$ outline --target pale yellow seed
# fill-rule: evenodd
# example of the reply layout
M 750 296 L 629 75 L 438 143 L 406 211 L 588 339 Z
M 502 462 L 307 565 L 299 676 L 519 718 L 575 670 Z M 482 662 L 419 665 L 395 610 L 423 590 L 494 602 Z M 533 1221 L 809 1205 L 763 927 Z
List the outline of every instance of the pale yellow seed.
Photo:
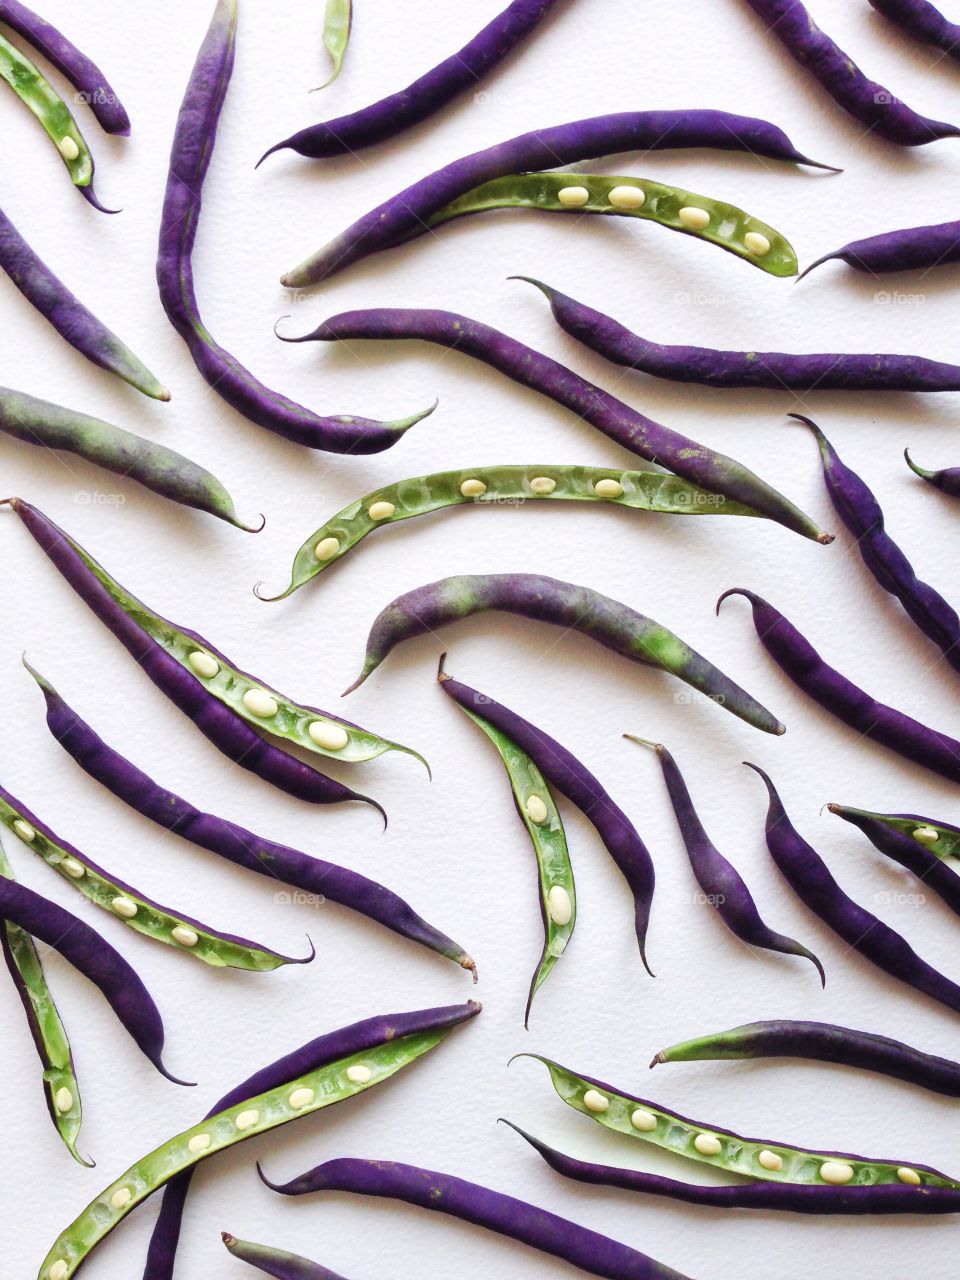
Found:
M 622 497 L 624 492 L 622 484 L 618 481 L 611 478 L 598 480 L 594 486 L 594 490 L 597 496 L 603 498 L 614 499 Z
M 602 1113 L 608 1110 L 609 1106 L 609 1099 L 596 1090 L 592 1089 L 588 1089 L 583 1096 L 583 1102 L 587 1109 L 594 1113 Z
M 612 207 L 627 210 L 634 210 L 642 207 L 646 199 L 646 194 L 642 188 L 638 187 L 622 185 L 611 189 L 608 193 L 608 201 Z
M 48 1269 L 46 1275 L 48 1280 L 64 1280 L 68 1273 L 69 1268 L 67 1262 L 62 1259 L 57 1259 Z
M 371 520 L 378 521 L 392 517 L 396 511 L 396 507 L 393 503 L 386 501 L 376 501 L 368 509 L 368 515 Z
M 64 1086 L 57 1090 L 54 1101 L 57 1112 L 62 1115 L 68 1113 L 73 1109 L 74 1103 L 73 1095 L 70 1089 Z
M 924 845 L 933 845 L 939 838 L 939 833 L 935 828 L 928 826 L 920 826 L 913 830 L 912 835 L 915 840 Z
M 847 1164 L 835 1161 L 827 1161 L 820 1168 L 820 1176 L 823 1181 L 831 1185 L 844 1185 L 851 1181 L 854 1175 L 854 1169 Z
M 188 1151 L 192 1154 L 198 1154 L 208 1149 L 212 1143 L 212 1139 L 210 1135 L 205 1133 L 194 1135 L 188 1142 Z
M 761 233 L 754 231 L 750 231 L 745 234 L 744 239 L 744 246 L 751 254 L 761 257 L 769 253 L 771 248 L 771 244 L 768 238 Z
M 757 1158 L 758 1163 L 766 1170 L 775 1172 L 781 1170 L 783 1165 L 783 1159 L 777 1154 L 768 1150 L 763 1150 L 758 1153 Z
M 542 824 L 547 818 L 548 812 L 546 804 L 540 796 L 536 794 L 532 794 L 527 799 L 525 805 L 526 814 L 532 822 L 538 825 Z
M 192 651 L 188 656 L 188 664 L 196 675 L 200 678 L 207 680 L 213 679 L 220 672 L 220 664 L 210 655 L 202 651 Z
M 487 484 L 478 478 L 471 478 L 463 481 L 460 485 L 460 491 L 462 496 L 469 498 L 482 496 L 487 490 Z
M 86 869 L 78 860 L 68 857 L 61 861 L 60 866 L 67 875 L 74 879 L 82 879 L 86 873 Z
M 308 727 L 308 735 L 317 746 L 329 750 L 340 750 L 347 745 L 349 738 L 347 731 L 341 726 L 322 721 L 314 721 Z
M 694 230 L 701 230 L 707 227 L 711 220 L 709 212 L 701 208 L 688 206 L 680 209 L 677 214 L 680 221 L 685 227 Z
M 631 1125 L 640 1132 L 653 1132 L 657 1126 L 657 1117 L 652 1113 L 642 1108 L 638 1108 L 631 1113 Z
M 556 482 L 553 478 L 547 477 L 536 477 L 530 480 L 530 488 L 533 493 L 544 496 L 553 493 L 556 488 Z
M 199 936 L 194 930 L 186 926 L 176 926 L 171 932 L 171 937 L 175 942 L 184 947 L 189 948 L 196 946 L 199 941 Z
M 720 1154 L 722 1150 L 722 1144 L 719 1138 L 712 1134 L 702 1133 L 697 1135 L 694 1141 L 694 1148 L 701 1154 L 707 1156 L 715 1156 Z
M 247 690 L 243 695 L 242 701 L 248 711 L 259 718 L 269 718 L 276 715 L 279 707 L 275 698 L 264 690 L 252 688 Z
M 127 1188 L 119 1188 L 111 1197 L 111 1204 L 114 1209 L 121 1210 L 129 1204 L 133 1197 L 132 1192 Z
M 123 896 L 118 896 L 111 901 L 111 908 L 115 914 L 125 919 L 132 919 L 136 917 L 138 913 L 138 906 L 134 901 L 127 897 Z
M 245 1131 L 255 1126 L 259 1123 L 260 1115 L 259 1111 L 252 1109 L 239 1113 L 236 1117 L 234 1123 L 238 1131 Z
M 72 161 L 77 159 L 80 153 L 79 147 L 76 141 L 70 136 L 65 136 L 60 139 L 57 145 L 62 156 L 68 161 Z
M 559 885 L 553 885 L 549 891 L 547 897 L 547 906 L 549 918 L 555 925 L 562 926 L 569 924 L 573 914 L 573 906 L 570 896 L 565 888 Z
M 574 185 L 562 188 L 557 192 L 557 199 L 560 204 L 566 207 L 581 207 L 587 204 L 590 198 L 589 190 L 583 186 Z
M 351 1083 L 358 1084 L 364 1084 L 369 1082 L 373 1076 L 373 1072 L 371 1068 L 365 1064 L 354 1064 L 347 1068 L 346 1073 L 346 1077 Z
M 32 825 L 22 819 L 18 818 L 13 821 L 12 826 L 14 831 L 21 840 L 27 843 L 32 843 L 36 838 L 36 832 Z
M 913 1168 L 902 1167 L 897 1169 L 897 1175 L 900 1182 L 909 1185 L 921 1185 L 922 1181 L 921 1177 Z
M 326 562 L 333 558 L 340 550 L 340 545 L 339 541 L 336 537 L 330 536 L 319 541 L 316 545 L 314 549 L 315 558 L 320 562 Z
M 290 1095 L 288 1101 L 290 1107 L 295 1110 L 300 1110 L 312 1104 L 315 1097 L 315 1092 L 312 1088 L 302 1087 L 293 1091 Z

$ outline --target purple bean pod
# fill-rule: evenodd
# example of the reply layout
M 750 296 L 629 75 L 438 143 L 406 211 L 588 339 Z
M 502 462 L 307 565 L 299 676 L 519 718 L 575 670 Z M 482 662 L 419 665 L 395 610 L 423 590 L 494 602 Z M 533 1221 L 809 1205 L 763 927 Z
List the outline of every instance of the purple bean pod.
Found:
M 234 823 L 199 810 L 183 798 L 167 790 L 105 743 L 38 673 L 30 670 L 45 696 L 46 722 L 51 734 L 84 771 L 138 813 L 162 827 L 236 865 L 359 912 L 387 928 L 450 959 L 471 972 L 476 982 L 476 965 L 462 947 L 428 923 L 401 898 L 387 888 L 358 873 L 259 836 Z
M 655 882 L 654 863 L 647 848 L 633 824 L 597 779 L 572 753 L 543 731 L 510 709 L 450 676 L 441 669 L 438 680 L 444 693 L 466 710 L 480 714 L 485 721 L 504 734 L 529 756 L 548 782 L 577 807 L 594 827 L 631 890 L 635 905 L 635 928 L 643 964 L 649 974 L 653 976 L 644 951 Z
M 953 782 L 960 782 L 960 742 L 875 699 L 824 660 L 808 640 L 775 608 L 756 594 L 744 588 L 733 588 L 723 594 L 717 604 L 717 611 L 729 596 L 742 595 L 751 603 L 754 625 L 761 643 L 780 668 L 799 688 L 833 716 L 865 737 Z
M 656 1174 L 580 1160 L 560 1152 L 508 1121 L 502 1121 L 527 1141 L 552 1169 L 568 1179 L 584 1183 L 661 1196 L 686 1203 L 719 1208 L 775 1210 L 818 1215 L 856 1214 L 865 1215 L 896 1214 L 943 1214 L 960 1212 L 960 1189 L 887 1185 L 867 1187 L 808 1186 L 768 1182 L 746 1183 L 722 1186 L 694 1184 Z
M 0 0 L 0 21 L 23 37 L 79 91 L 79 99 L 87 104 L 105 132 L 109 134 L 130 135 L 130 119 L 117 95 L 98 66 L 52 25 L 17 0 Z
M 342 453 L 374 453 L 396 444 L 404 432 L 432 410 L 393 422 L 380 422 L 348 415 L 322 417 L 263 385 L 212 337 L 202 322 L 195 295 L 192 256 L 201 209 L 203 182 L 212 157 L 219 120 L 233 68 L 238 0 L 219 0 L 211 25 L 199 54 L 182 104 L 174 137 L 162 216 L 156 272 L 162 303 L 170 321 L 185 342 L 202 377 L 227 403 L 255 424 L 307 447 Z
M 954 59 L 960 61 L 960 24 L 948 21 L 936 6 L 928 0 L 868 0 L 873 8 L 915 40 L 935 47 Z
M 516 382 L 543 395 L 576 414 L 620 446 L 651 462 L 657 463 L 701 487 L 747 506 L 790 529 L 824 544 L 833 540 L 796 506 L 742 464 L 652 420 L 553 359 L 484 324 L 456 313 L 434 310 L 380 309 L 342 313 L 329 319 L 308 335 L 287 341 L 371 339 L 425 340 L 481 361 Z
M 148 677 L 200 730 L 227 757 L 283 791 L 312 803 L 324 804 L 359 799 L 383 812 L 380 806 L 273 745 L 203 687 L 202 683 L 161 647 L 136 620 L 136 615 L 121 608 L 90 567 L 101 567 L 38 509 L 18 498 L 6 499 L 40 547 L 84 602 L 131 654 Z M 229 662 L 217 649 L 194 632 L 178 628 L 221 660 Z M 153 612 L 130 596 L 134 606 Z
M 681 1274 L 632 1248 L 526 1202 L 453 1176 L 395 1162 L 343 1158 L 328 1161 L 284 1184 L 273 1184 L 258 1167 L 262 1181 L 274 1191 L 290 1196 L 327 1191 L 347 1192 L 399 1201 L 444 1214 L 507 1237 L 607 1280 L 686 1280 Z
M 820 428 L 809 418 L 796 413 L 789 415 L 812 430 L 819 445 L 827 491 L 836 512 L 856 541 L 856 547 L 864 563 L 878 584 L 898 600 L 913 623 L 940 649 L 949 665 L 960 673 L 960 617 L 946 599 L 933 587 L 919 579 L 905 554 L 885 530 L 883 512 L 874 494 L 858 474 L 844 464 Z
M 554 318 L 565 332 L 612 363 L 652 376 L 678 382 L 701 384 L 716 388 L 761 388 L 779 391 L 898 391 L 927 392 L 960 390 L 960 366 L 916 356 L 893 354 L 794 353 L 720 350 L 688 345 L 657 344 L 635 333 L 612 318 L 530 277 L 515 277 L 535 285 L 548 298 Z
M 960 987 L 922 959 L 902 936 L 846 894 L 832 875 L 820 856 L 793 826 L 770 777 L 756 765 L 748 764 L 761 778 L 767 787 L 769 802 L 766 824 L 766 840 L 773 861 L 798 896 L 812 912 L 852 949 L 890 976 L 956 1012 L 960 1012 Z
M 256 1072 L 223 1096 L 208 1110 L 207 1119 L 264 1092 L 268 1092 L 339 1059 L 362 1053 L 388 1040 L 444 1027 L 453 1028 L 477 1015 L 482 1007 L 473 1001 L 463 1004 L 369 1018 L 315 1038 Z M 152 1234 L 142 1280 L 172 1280 L 183 1214 L 194 1169 L 175 1176 L 164 1187 L 160 1210 Z
M 960 916 L 960 876 L 950 865 L 913 838 L 885 824 L 869 812 L 830 802 L 826 809 L 860 829 L 876 849 L 914 874 L 922 884 L 938 895 L 954 914 Z
M 825 972 L 817 956 L 793 938 L 770 929 L 762 919 L 747 885 L 737 870 L 711 841 L 697 813 L 685 781 L 672 755 L 665 746 L 631 735 L 623 735 L 630 740 L 653 749 L 658 756 L 671 802 L 694 875 L 708 902 L 712 904 L 726 927 L 738 938 L 750 945 L 785 954 L 803 957 L 811 961 L 820 975 L 821 984 L 825 987 Z
M 258 163 L 258 167 L 271 154 L 286 148 L 313 159 L 354 153 L 393 138 L 428 119 L 461 94 L 473 88 L 527 38 L 555 6 L 559 0 L 513 0 L 510 4 L 462 48 L 406 87 L 350 114 L 307 127 L 269 149 Z
M 165 1033 L 159 1010 L 138 974 L 117 950 L 86 922 L 25 886 L 0 876 L 0 917 L 12 922 L 33 936 L 59 952 L 65 960 L 99 989 L 121 1023 L 144 1054 L 163 1076 L 177 1084 L 187 1084 L 169 1073 L 162 1061 Z
M 840 107 L 870 131 L 896 144 L 909 147 L 920 146 L 939 139 L 960 136 L 960 127 L 919 115 L 882 85 L 870 79 L 837 44 L 818 27 L 804 4 L 796 0 L 747 0 L 748 4 L 764 22 L 768 33 L 776 37 L 793 59 L 815 78 Z
M 221 1236 L 225 1246 L 232 1256 L 255 1267 L 278 1280 L 344 1280 L 338 1274 L 301 1256 L 269 1246 L 242 1240 L 225 1231 Z
M 960 1063 L 925 1053 L 888 1037 L 825 1023 L 783 1020 L 772 1020 L 752 1023 L 678 1044 L 658 1053 L 650 1064 L 696 1061 L 747 1060 L 787 1057 L 847 1066 L 886 1076 L 949 1097 L 960 1098 Z
M 869 274 L 876 274 L 912 270 L 926 270 L 960 261 L 960 222 L 951 222 L 894 230 L 851 242 L 817 259 L 797 277 L 797 282 L 826 261 L 841 260 L 855 270 Z
M 830 170 L 799 153 L 782 130 L 765 121 L 714 110 L 680 110 L 623 112 L 583 119 L 532 131 L 459 159 L 416 182 L 366 214 L 304 262 L 281 278 L 285 287 L 304 288 L 318 283 L 373 254 L 425 234 L 432 214 L 472 189 L 504 175 L 558 168 L 577 162 L 627 152 L 699 148 L 740 152 Z
M 940 491 L 952 497 L 960 497 L 960 467 L 955 467 L 936 470 L 928 470 L 921 467 L 912 460 L 906 448 L 904 454 L 907 463 L 913 472 Z

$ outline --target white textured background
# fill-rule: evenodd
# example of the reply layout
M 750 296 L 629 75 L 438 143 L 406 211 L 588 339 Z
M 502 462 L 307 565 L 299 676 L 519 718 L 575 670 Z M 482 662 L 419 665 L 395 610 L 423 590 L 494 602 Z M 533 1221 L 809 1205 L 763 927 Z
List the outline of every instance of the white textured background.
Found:
M 928 960 L 959 977 L 955 919 L 851 829 L 818 810 L 827 800 L 955 818 L 950 786 L 867 744 L 804 700 L 761 651 L 743 601 L 713 618 L 715 596 L 738 583 L 768 594 L 837 664 L 879 696 L 960 734 L 953 673 L 867 575 L 844 532 L 826 549 L 769 524 L 582 509 L 455 511 L 377 535 L 348 564 L 279 606 L 255 601 L 254 580 L 281 585 L 294 548 L 330 513 L 380 483 L 447 467 L 530 461 L 635 464 L 587 425 L 464 358 L 420 346 L 281 347 L 270 330 L 283 313 L 299 331 L 340 309 L 376 305 L 446 306 L 490 322 L 569 362 L 654 416 L 742 459 L 834 529 L 813 440 L 785 419 L 791 396 L 685 389 L 617 371 L 560 334 L 539 296 L 507 275 L 537 274 L 657 340 L 735 347 L 892 350 L 955 358 L 957 268 L 877 283 L 832 264 L 795 288 L 706 245 L 644 223 L 506 212 L 463 223 L 356 268 L 301 304 L 277 285 L 280 274 L 377 201 L 452 158 L 537 126 L 617 109 L 715 106 L 770 118 L 811 154 L 846 168 L 841 177 L 707 151 L 614 159 L 607 170 L 660 178 L 740 204 L 784 230 L 804 263 L 860 234 L 956 217 L 957 142 L 907 152 L 869 142 L 764 34 L 745 4 L 569 0 L 484 88 L 393 145 L 323 165 L 281 155 L 254 173 L 257 156 L 292 130 L 400 87 L 467 40 L 502 4 L 361 0 L 342 79 L 322 95 L 321 3 L 247 1 L 196 251 L 197 289 L 210 330 L 269 383 L 321 410 L 397 417 L 440 396 L 440 410 L 387 454 L 350 460 L 304 452 L 246 423 L 205 386 L 160 309 L 153 279 L 155 240 L 172 127 L 211 4 L 43 0 L 44 12 L 101 62 L 131 111 L 132 139 L 106 139 L 84 112 L 103 201 L 125 208 L 111 220 L 85 206 L 32 118 L 4 92 L 2 206 L 43 257 L 173 387 L 173 403 L 156 405 L 86 363 L 1 279 L 3 381 L 172 444 L 217 471 L 245 513 L 269 516 L 259 539 L 189 513 L 81 464 L 2 439 L 3 489 L 36 501 L 137 593 L 291 695 L 331 707 L 357 669 L 370 620 L 397 592 L 454 572 L 535 571 L 590 584 L 668 623 L 778 711 L 790 731 L 771 740 L 709 704 L 678 705 L 674 681 L 612 657 L 583 639 L 492 615 L 449 630 L 450 669 L 555 733 L 602 777 L 651 845 L 659 876 L 648 949 L 658 980 L 640 970 L 627 889 L 590 827 L 565 806 L 580 898 L 579 933 L 522 1027 L 523 996 L 541 944 L 531 854 L 494 752 L 432 683 L 440 640 L 407 644 L 344 707 L 349 716 L 422 749 L 435 766 L 432 786 L 413 761 L 393 754 L 348 775 L 390 810 L 388 835 L 364 808 L 311 809 L 234 768 L 183 720 L 75 596 L 11 515 L 2 516 L 1 781 L 68 839 L 151 895 L 220 926 L 296 952 L 311 933 L 317 962 L 263 976 L 209 970 L 124 931 L 15 846 L 17 875 L 98 926 L 140 970 L 167 1019 L 169 1067 L 201 1085 L 179 1090 L 153 1072 L 92 988 L 52 954 L 47 969 L 73 1040 L 87 1110 L 81 1142 L 100 1167 L 84 1171 L 61 1148 L 45 1112 L 37 1064 L 13 988 L 0 982 L 4 1106 L 0 1158 L 3 1278 L 31 1278 L 57 1232 L 130 1161 L 199 1117 L 212 1100 L 260 1065 L 317 1033 L 375 1013 L 467 999 L 468 981 L 451 965 L 344 910 L 275 905 L 269 885 L 153 828 L 90 782 L 46 734 L 39 694 L 18 663 L 22 650 L 117 749 L 202 806 L 382 879 L 477 955 L 485 1013 L 430 1058 L 378 1092 L 220 1157 L 197 1177 L 181 1248 L 181 1275 L 238 1275 L 218 1240 L 221 1229 L 303 1252 L 355 1280 L 378 1275 L 568 1275 L 567 1267 L 419 1211 L 343 1197 L 285 1202 L 257 1183 L 256 1157 L 279 1179 L 343 1154 L 419 1162 L 520 1194 L 637 1246 L 693 1277 L 903 1274 L 933 1280 L 953 1250 L 949 1220 L 823 1220 L 702 1210 L 564 1183 L 495 1120 L 505 1114 L 571 1152 L 697 1178 L 698 1169 L 606 1135 L 561 1105 L 538 1066 L 506 1059 L 529 1047 L 712 1123 L 783 1141 L 932 1163 L 958 1172 L 953 1104 L 883 1079 L 810 1064 L 694 1065 L 646 1073 L 651 1053 L 674 1040 L 764 1017 L 820 1018 L 892 1034 L 932 1051 L 960 1055 L 960 1028 L 948 1013 L 851 956 L 799 905 L 770 864 L 761 833 L 765 798 L 744 757 L 770 768 L 793 815 L 851 892 L 909 937 Z M 901 461 L 904 444 L 927 466 L 960 463 L 950 397 L 814 395 L 804 403 L 882 498 L 891 528 L 923 575 L 952 590 L 960 509 L 913 478 Z M 813 946 L 828 967 L 825 995 L 808 963 L 745 950 L 700 903 L 653 758 L 620 740 L 624 729 L 665 740 L 676 752 L 710 832 L 745 874 L 767 919 Z M 931 116 L 960 119 L 960 68 L 899 38 L 865 3 L 817 0 L 815 12 L 871 73 Z M 138 1211 L 96 1254 L 90 1280 L 138 1276 L 157 1202 Z

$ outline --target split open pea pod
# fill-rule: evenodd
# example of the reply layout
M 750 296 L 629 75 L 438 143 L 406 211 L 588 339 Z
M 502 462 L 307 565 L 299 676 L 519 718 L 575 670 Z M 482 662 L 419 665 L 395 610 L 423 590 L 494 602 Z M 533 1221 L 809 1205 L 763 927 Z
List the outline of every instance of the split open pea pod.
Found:
M 848 808 L 849 813 L 873 820 L 911 839 L 935 856 L 944 860 L 960 859 L 960 828 L 944 822 L 912 814 L 887 814 Z M 837 806 L 838 811 L 843 806 Z

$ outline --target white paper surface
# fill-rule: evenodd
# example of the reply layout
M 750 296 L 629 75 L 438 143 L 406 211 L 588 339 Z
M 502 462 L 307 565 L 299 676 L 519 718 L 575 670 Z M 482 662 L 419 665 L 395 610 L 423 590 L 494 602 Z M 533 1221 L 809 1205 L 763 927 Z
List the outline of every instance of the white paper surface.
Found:
M 706 245 L 645 223 L 507 212 L 469 220 L 355 268 L 305 300 L 280 289 L 278 277 L 367 208 L 450 159 L 531 128 L 623 108 L 718 107 L 772 119 L 805 151 L 845 168 L 839 177 L 740 156 L 699 152 L 616 158 L 604 170 L 659 178 L 736 203 L 783 229 L 805 263 L 856 236 L 956 217 L 956 142 L 909 152 L 868 141 L 765 34 L 745 4 L 571 0 L 479 91 L 392 145 L 324 164 L 278 155 L 254 173 L 259 154 L 291 131 L 400 87 L 466 41 L 502 4 L 358 0 L 353 40 L 337 86 L 308 98 L 325 73 L 320 4 L 246 0 L 195 256 L 199 303 L 211 332 L 268 383 L 320 410 L 396 418 L 441 397 L 439 410 L 388 453 L 350 460 L 301 450 L 245 422 L 206 387 L 159 307 L 154 279 L 155 241 L 172 127 L 212 5 L 44 1 L 43 12 L 100 61 L 131 111 L 132 139 L 107 139 L 84 111 L 102 201 L 125 211 L 108 219 L 85 206 L 34 120 L 5 93 L 3 208 L 54 269 L 174 390 L 171 405 L 153 404 L 82 360 L 2 279 L 3 381 L 174 445 L 217 472 L 245 514 L 267 513 L 267 530 L 254 539 L 75 462 L 2 439 L 2 489 L 38 503 L 136 593 L 290 695 L 332 709 L 359 667 L 369 622 L 399 592 L 455 572 L 536 571 L 591 585 L 670 625 L 779 713 L 789 733 L 768 739 L 709 703 L 684 704 L 678 684 L 556 630 L 492 615 L 402 647 L 343 707 L 345 715 L 423 750 L 435 767 L 432 786 L 414 760 L 394 754 L 341 775 L 386 804 L 390 830 L 360 806 L 316 809 L 285 796 L 227 762 L 152 685 L 64 582 L 11 514 L 2 514 L 2 782 L 62 835 L 148 894 L 223 928 L 296 953 L 313 937 L 316 963 L 261 976 L 211 970 L 126 932 L 8 840 L 19 878 L 92 922 L 135 963 L 166 1017 L 169 1067 L 200 1086 L 179 1090 L 156 1075 L 91 987 L 54 954 L 45 963 L 73 1043 L 86 1106 L 81 1146 L 99 1162 L 94 1172 L 72 1164 L 46 1116 L 37 1061 L 12 986 L 0 981 L 4 1107 L 0 1189 L 4 1278 L 29 1280 L 60 1229 L 135 1158 L 198 1118 L 215 1098 L 262 1064 L 318 1033 L 375 1013 L 459 1001 L 475 994 L 457 968 L 343 909 L 280 905 L 268 884 L 159 831 L 88 780 L 45 731 L 41 697 L 18 662 L 22 651 L 115 748 L 198 805 L 383 880 L 477 956 L 484 1013 L 427 1060 L 369 1096 L 225 1154 L 196 1177 L 182 1239 L 179 1275 L 239 1275 L 218 1239 L 220 1230 L 302 1252 L 350 1278 L 569 1274 L 566 1266 L 414 1209 L 344 1197 L 287 1202 L 259 1185 L 253 1163 L 284 1179 L 332 1156 L 353 1155 L 417 1162 L 521 1195 L 639 1247 L 689 1276 L 765 1280 L 772 1275 L 942 1275 L 952 1238 L 948 1221 L 823 1219 L 703 1210 L 564 1183 L 496 1119 L 505 1115 L 573 1154 L 695 1178 L 710 1174 L 609 1135 L 563 1107 L 537 1064 L 507 1058 L 529 1048 L 711 1123 L 771 1139 L 958 1168 L 952 1102 L 853 1071 L 795 1063 L 645 1068 L 654 1051 L 678 1039 L 770 1016 L 821 1019 L 886 1033 L 951 1057 L 960 1053 L 957 1019 L 846 952 L 780 881 L 763 844 L 763 788 L 739 763 L 750 758 L 770 769 L 794 818 L 852 894 L 906 934 L 926 959 L 958 977 L 955 918 L 851 829 L 818 810 L 828 801 L 956 818 L 953 787 L 858 739 L 796 692 L 761 650 L 742 600 L 712 615 L 718 593 L 739 584 L 769 595 L 837 665 L 875 694 L 957 735 L 956 676 L 868 576 L 845 532 L 827 549 L 768 524 L 575 508 L 458 510 L 377 534 L 350 561 L 281 605 L 259 604 L 252 583 L 282 586 L 295 547 L 330 514 L 378 484 L 447 467 L 534 461 L 634 465 L 635 460 L 567 413 L 465 358 L 419 345 L 281 346 L 271 326 L 301 333 L 341 309 L 380 305 L 446 307 L 492 323 L 571 364 L 654 417 L 741 459 L 835 530 L 813 439 L 784 415 L 802 404 L 873 487 L 918 571 L 952 593 L 960 510 L 906 471 L 904 445 L 926 466 L 960 464 L 955 401 L 948 396 L 726 393 L 655 382 L 610 366 L 560 333 L 538 293 L 506 276 L 537 275 L 654 339 L 733 348 L 891 350 L 955 360 L 957 268 L 877 282 L 832 264 L 795 288 Z M 432 682 L 442 646 L 451 672 L 525 714 L 582 757 L 624 806 L 653 850 L 658 878 L 648 949 L 657 980 L 641 971 L 625 884 L 587 822 L 564 805 L 580 897 L 578 934 L 522 1027 L 523 998 L 541 946 L 533 858 L 493 750 Z M 824 994 L 809 963 L 746 950 L 699 901 L 654 757 L 621 740 L 623 730 L 666 741 L 677 755 L 710 833 L 745 875 L 768 921 L 815 948 L 828 969 Z M 867 69 L 927 115 L 960 119 L 960 69 L 901 37 L 866 5 L 818 0 L 815 14 Z M 157 1200 L 128 1219 L 90 1263 L 91 1280 L 139 1276 Z

